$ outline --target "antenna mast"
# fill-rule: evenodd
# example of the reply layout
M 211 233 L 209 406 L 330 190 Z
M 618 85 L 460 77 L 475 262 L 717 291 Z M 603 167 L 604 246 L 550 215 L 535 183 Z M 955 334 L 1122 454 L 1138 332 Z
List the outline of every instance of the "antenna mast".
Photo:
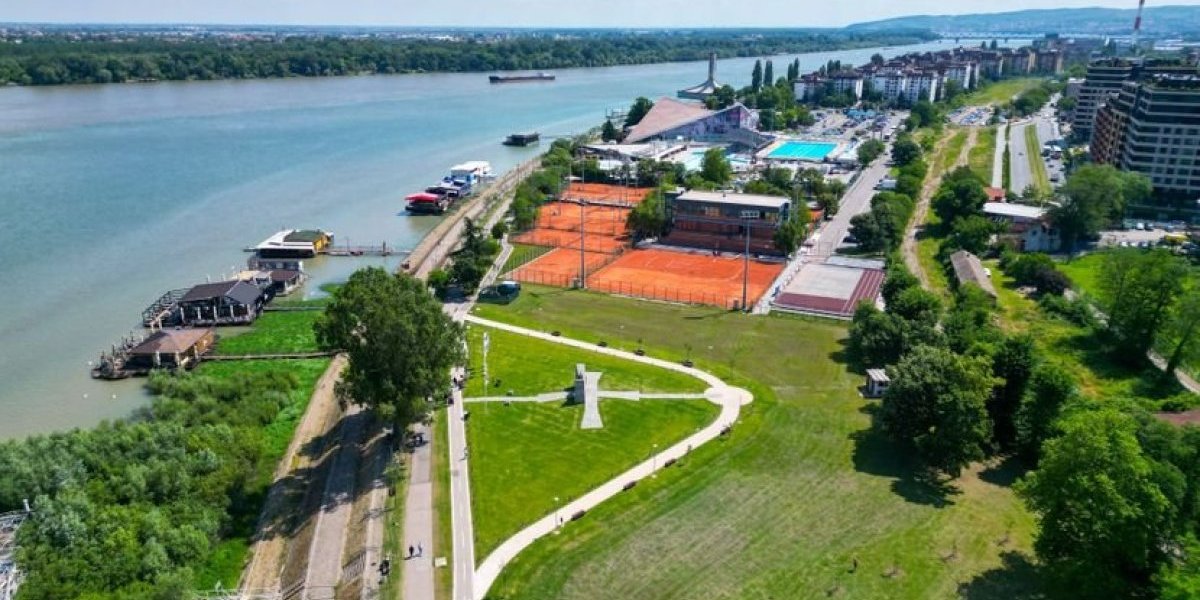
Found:
M 1143 11 L 1145 3 L 1145 0 L 1139 0 L 1139 1 L 1133 32 L 1132 41 L 1133 53 L 1137 53 L 1141 28 Z

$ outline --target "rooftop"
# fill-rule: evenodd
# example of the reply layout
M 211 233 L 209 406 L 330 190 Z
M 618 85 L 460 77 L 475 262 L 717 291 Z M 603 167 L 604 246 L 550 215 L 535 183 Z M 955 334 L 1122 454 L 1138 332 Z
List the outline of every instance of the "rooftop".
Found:
M 180 329 L 176 330 L 160 330 L 152 334 L 144 341 L 129 351 L 135 355 L 146 355 L 158 353 L 173 354 L 184 352 L 189 350 L 205 339 L 213 336 L 213 329 Z
M 956 278 L 960 284 L 972 283 L 978 286 L 986 293 L 994 298 L 997 294 L 990 278 L 977 256 L 966 251 L 960 250 L 951 255 L 951 262 Z
M 236 280 L 202 284 L 192 287 L 179 301 L 185 303 L 209 300 L 226 297 L 233 299 L 242 304 L 253 304 L 262 295 L 262 291 L 256 286 L 248 282 Z
M 638 124 L 634 126 L 626 137 L 626 141 L 632 143 L 644 140 L 663 132 L 714 114 L 713 112 L 699 104 L 680 101 L 667 97 L 661 97 Z
M 726 192 L 721 192 L 694 190 L 690 190 L 679 196 L 679 200 L 687 201 L 715 203 L 753 207 L 765 207 L 779 209 L 786 207 L 790 202 L 789 198 L 784 197 Z
M 983 208 L 984 213 L 988 215 L 1035 220 L 1040 219 L 1046 212 L 1045 208 L 1020 204 L 1001 202 L 986 202 Z

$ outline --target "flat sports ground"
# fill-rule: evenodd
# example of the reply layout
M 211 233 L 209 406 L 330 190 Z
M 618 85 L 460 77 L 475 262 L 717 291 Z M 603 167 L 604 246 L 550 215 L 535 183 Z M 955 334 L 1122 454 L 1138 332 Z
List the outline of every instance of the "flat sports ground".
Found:
M 884 276 L 881 262 L 832 257 L 822 263 L 813 263 L 804 265 L 773 300 L 774 305 L 783 309 L 814 314 L 846 318 L 852 316 L 859 303 L 864 300 L 873 302 L 877 299 Z
M 587 183 L 571 182 L 561 195 L 561 199 L 568 202 L 579 203 L 583 201 L 591 203 L 613 204 L 631 206 L 638 204 L 648 196 L 654 189 L 595 183 Z
M 588 287 L 593 290 L 653 299 L 732 308 L 741 303 L 743 279 L 743 259 L 739 257 L 670 250 L 630 250 L 588 278 Z M 761 297 L 784 268 L 782 263 L 751 261 L 749 263 L 749 279 L 747 289 L 747 301 L 752 305 Z

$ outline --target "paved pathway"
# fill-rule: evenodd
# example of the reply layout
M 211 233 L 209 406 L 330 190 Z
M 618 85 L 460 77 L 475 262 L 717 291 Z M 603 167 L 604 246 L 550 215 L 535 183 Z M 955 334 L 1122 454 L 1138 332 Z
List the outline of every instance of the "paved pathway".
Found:
M 423 545 L 424 556 L 406 559 L 403 564 L 403 598 L 411 600 L 432 600 L 435 596 L 435 582 L 433 562 L 434 517 L 433 496 L 433 481 L 431 475 L 431 446 L 428 441 L 414 448 L 409 458 L 410 476 L 404 511 L 404 552 L 410 546 Z M 411 428 L 410 437 L 423 437 L 426 441 L 431 439 L 431 429 L 422 423 Z
M 455 535 L 456 588 L 454 598 L 464 600 L 482 600 L 506 564 L 537 539 L 553 532 L 558 525 L 555 521 L 555 514 L 572 515 L 580 511 L 587 511 L 621 492 L 626 484 L 650 475 L 667 460 L 681 458 L 691 450 L 719 436 L 725 428 L 734 425 L 739 415 L 741 406 L 752 401 L 752 395 L 746 390 L 729 386 L 717 377 L 703 371 L 660 359 L 642 356 L 610 348 L 597 347 L 593 344 L 466 315 L 466 321 L 532 337 L 545 341 L 567 345 L 691 375 L 706 382 L 710 387 L 705 395 L 707 399 L 721 406 L 722 410 L 718 418 L 710 425 L 562 507 L 560 511 L 546 516 L 506 540 L 482 562 L 472 575 L 468 590 L 460 587 L 458 581 L 459 535 L 458 519 L 461 511 L 469 524 L 470 507 L 469 496 L 452 498 L 456 518 Z M 455 405 L 461 410 L 461 402 Z M 458 419 L 460 429 L 463 423 Z
M 342 557 L 351 516 L 359 455 L 359 442 L 363 437 L 364 428 L 368 419 L 360 405 L 351 405 L 346 412 L 341 426 L 339 447 L 327 481 L 310 548 L 303 600 L 317 600 L 332 599 L 343 570 Z

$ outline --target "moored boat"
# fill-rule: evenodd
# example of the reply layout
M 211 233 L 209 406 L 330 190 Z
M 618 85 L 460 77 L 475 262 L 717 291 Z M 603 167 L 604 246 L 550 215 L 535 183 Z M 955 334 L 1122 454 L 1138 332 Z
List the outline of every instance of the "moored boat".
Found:
M 554 81 L 557 77 L 551 73 L 543 72 L 524 75 L 495 75 L 489 76 L 489 81 L 494 84 L 501 83 L 511 83 L 541 81 Z

